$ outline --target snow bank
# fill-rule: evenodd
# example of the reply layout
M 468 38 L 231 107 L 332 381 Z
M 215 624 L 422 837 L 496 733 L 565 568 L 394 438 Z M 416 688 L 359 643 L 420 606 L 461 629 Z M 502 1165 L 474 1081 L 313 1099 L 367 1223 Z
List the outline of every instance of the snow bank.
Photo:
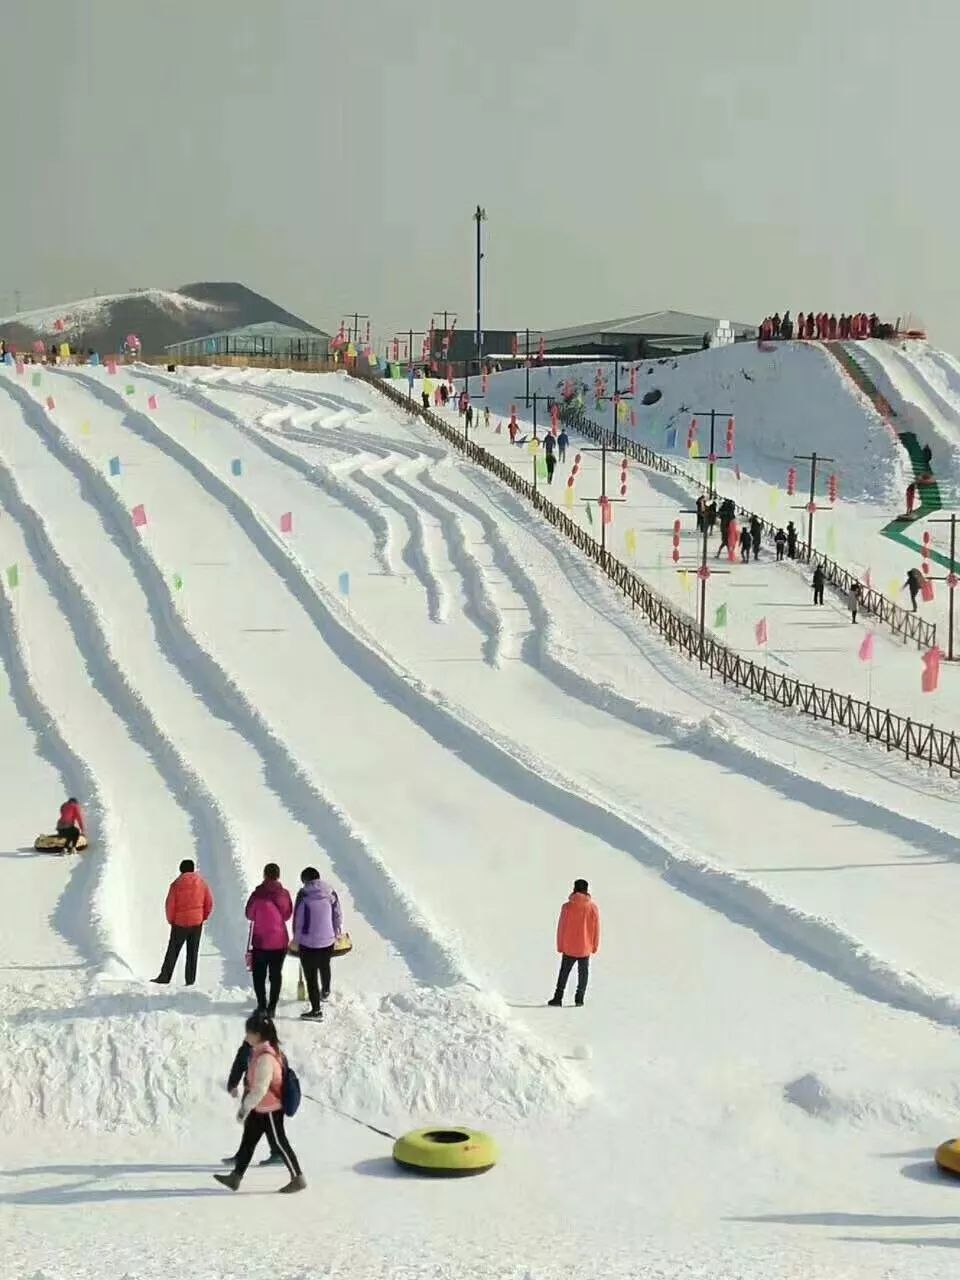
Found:
M 500 998 L 463 986 L 444 990 L 426 988 L 377 997 L 335 991 L 328 1020 L 319 1028 L 280 1016 L 277 1028 L 309 1098 L 303 1106 L 332 1106 L 356 1116 L 407 1127 L 441 1119 L 456 1123 L 513 1122 L 568 1113 L 586 1101 L 591 1089 L 575 1069 L 513 1021 Z M 0 1057 L 0 1087 L 7 1129 L 33 1130 L 38 1123 L 65 1129 L 129 1133 L 182 1126 L 184 1116 L 224 1114 L 224 1081 L 242 1036 L 242 1019 L 250 1006 L 237 1002 L 234 1017 L 219 1016 L 207 997 L 191 993 L 152 996 L 131 988 L 125 993 L 96 997 L 77 1009 L 29 1009 L 0 1021 L 0 1036 L 18 1052 Z

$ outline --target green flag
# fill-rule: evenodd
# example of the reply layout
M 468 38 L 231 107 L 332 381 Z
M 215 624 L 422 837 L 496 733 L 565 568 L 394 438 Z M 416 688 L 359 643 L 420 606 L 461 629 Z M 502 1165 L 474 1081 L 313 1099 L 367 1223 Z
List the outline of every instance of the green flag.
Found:
M 126 395 L 131 396 L 135 394 L 135 389 L 134 385 L 127 385 L 126 390 Z
M 42 376 L 40 372 L 35 372 L 32 376 L 32 385 L 36 387 L 40 386 L 42 381 Z
M 182 590 L 183 586 L 183 577 L 178 573 L 173 574 L 173 585 L 176 591 Z
M 588 521 L 592 526 L 594 522 L 593 512 L 591 504 L 588 501 L 586 504 L 586 513 Z
M 722 628 L 727 626 L 727 606 L 725 602 L 717 608 L 715 616 L 714 624 L 716 628 Z
M 14 564 L 7 569 L 7 578 L 8 586 L 13 589 L 19 586 L 19 569 L 18 565 Z
M 539 478 L 544 479 L 548 478 L 548 471 L 546 459 L 542 454 L 538 455 L 536 465 Z

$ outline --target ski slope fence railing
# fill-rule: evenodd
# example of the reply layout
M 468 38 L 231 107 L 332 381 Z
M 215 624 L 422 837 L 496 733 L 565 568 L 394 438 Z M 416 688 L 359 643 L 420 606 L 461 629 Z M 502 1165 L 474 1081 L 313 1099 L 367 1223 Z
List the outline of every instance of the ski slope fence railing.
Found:
M 711 493 L 709 486 L 664 456 L 608 428 L 601 427 L 586 416 L 582 409 L 572 404 L 560 407 L 560 417 L 565 424 L 580 434 L 632 458 L 648 468 L 673 475 L 707 495 Z M 907 643 L 912 640 L 920 649 L 926 650 L 936 646 L 937 625 L 897 604 L 873 588 L 864 588 L 862 583 L 860 611 L 873 615 Z M 846 594 L 854 582 L 861 582 L 859 577 L 813 547 L 804 540 L 797 538 L 798 557 L 807 562 L 814 560 L 821 564 L 828 584 Z M 738 516 L 748 521 L 758 520 L 766 537 L 772 540 L 777 530 L 777 524 L 754 513 L 739 504 L 735 504 Z
M 701 637 L 698 621 L 668 602 L 543 494 L 509 465 L 467 437 L 456 427 L 379 377 L 360 372 L 355 375 L 432 428 L 469 459 L 484 468 L 523 497 L 560 532 L 599 565 L 610 579 L 671 645 L 724 681 L 769 701 L 839 727 L 931 766 L 944 767 L 951 777 L 960 772 L 960 740 L 957 735 L 877 707 L 841 692 L 825 689 L 773 671 L 733 651 L 707 632 Z

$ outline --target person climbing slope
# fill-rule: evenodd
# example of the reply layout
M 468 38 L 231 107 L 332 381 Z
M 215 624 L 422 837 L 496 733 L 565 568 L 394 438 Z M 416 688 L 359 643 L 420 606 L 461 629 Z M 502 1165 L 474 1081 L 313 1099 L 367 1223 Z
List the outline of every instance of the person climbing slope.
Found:
M 294 937 L 306 982 L 310 1005 L 300 1016 L 305 1020 L 322 1021 L 321 1002 L 328 998 L 331 990 L 331 964 L 335 941 L 342 933 L 342 915 L 338 897 L 334 890 L 320 878 L 320 873 L 314 867 L 307 867 L 301 873 L 302 887 L 297 896 L 294 912 Z
M 922 572 L 916 568 L 912 568 L 907 574 L 903 589 L 908 589 L 910 594 L 912 610 L 917 612 L 917 598 L 921 594 L 924 580 Z
M 85 818 L 81 807 L 75 797 L 71 797 L 61 806 L 56 828 L 58 835 L 62 836 L 65 842 L 62 854 L 77 853 L 77 845 L 81 835 L 85 835 Z
M 214 904 L 210 888 L 197 872 L 193 860 L 185 859 L 179 865 L 180 876 L 171 883 L 166 900 L 166 915 L 170 928 L 170 937 L 160 973 L 152 982 L 166 985 L 171 981 L 182 947 L 186 944 L 185 984 L 194 985 L 203 926 L 212 913 Z
M 246 917 L 251 923 L 252 978 L 259 1010 L 274 1017 L 281 992 L 283 966 L 289 943 L 287 924 L 293 913 L 293 905 L 289 893 L 280 882 L 280 870 L 277 864 L 269 863 L 264 867 L 262 883 L 251 893 L 246 905 Z M 266 993 L 266 984 L 268 973 L 270 982 L 269 1000 Z

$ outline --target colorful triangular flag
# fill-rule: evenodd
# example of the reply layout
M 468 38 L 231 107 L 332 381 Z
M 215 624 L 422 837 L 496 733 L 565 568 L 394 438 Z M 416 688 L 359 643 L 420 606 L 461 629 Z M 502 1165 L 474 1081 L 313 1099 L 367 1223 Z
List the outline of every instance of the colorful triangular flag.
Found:
M 19 586 L 19 566 L 15 564 L 8 567 L 6 573 L 7 583 L 9 588 L 14 589 Z
M 718 607 L 715 614 L 714 625 L 717 628 L 721 628 L 726 627 L 728 619 L 727 604 L 725 603 Z

